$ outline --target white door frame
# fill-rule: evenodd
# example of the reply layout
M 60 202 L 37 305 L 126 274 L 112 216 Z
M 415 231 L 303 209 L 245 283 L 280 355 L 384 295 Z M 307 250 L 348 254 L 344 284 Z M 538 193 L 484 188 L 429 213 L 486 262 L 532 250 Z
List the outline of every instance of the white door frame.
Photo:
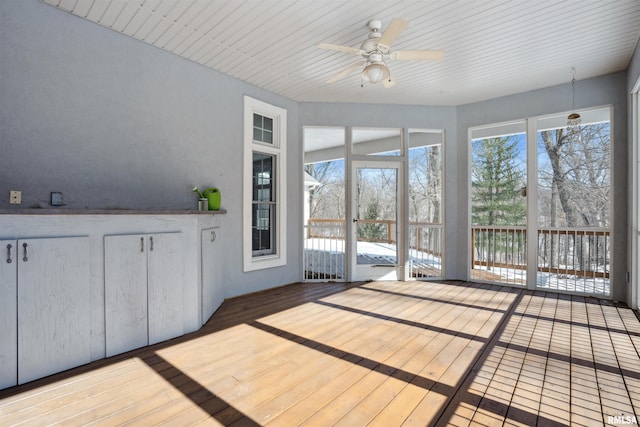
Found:
M 349 265 L 349 281 L 378 280 L 403 280 L 405 250 L 403 250 L 405 234 L 403 230 L 405 225 L 403 197 L 404 181 L 404 163 L 403 159 L 393 160 L 384 159 L 353 160 L 348 162 L 349 188 L 347 226 L 347 241 L 351 243 L 347 245 Z M 356 173 L 358 168 L 391 169 L 397 170 L 396 181 L 396 208 L 397 260 L 395 265 L 391 267 L 385 267 L 381 265 L 357 265 L 357 234 L 356 214 L 357 210 Z

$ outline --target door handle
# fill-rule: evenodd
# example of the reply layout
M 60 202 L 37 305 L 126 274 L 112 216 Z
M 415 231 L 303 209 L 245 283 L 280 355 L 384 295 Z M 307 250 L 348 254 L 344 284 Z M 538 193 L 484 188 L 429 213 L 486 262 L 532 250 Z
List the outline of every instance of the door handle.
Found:
M 358 221 L 358 219 L 357 218 L 353 218 L 352 221 L 353 223 L 357 223 Z
M 11 244 L 7 244 L 7 258 L 6 262 L 9 263 L 13 262 L 12 261 L 11 256 L 11 250 L 12 246 Z
M 24 251 L 23 261 L 26 262 L 28 261 L 27 250 L 28 245 L 25 241 L 25 243 L 23 243 L 23 247 Z

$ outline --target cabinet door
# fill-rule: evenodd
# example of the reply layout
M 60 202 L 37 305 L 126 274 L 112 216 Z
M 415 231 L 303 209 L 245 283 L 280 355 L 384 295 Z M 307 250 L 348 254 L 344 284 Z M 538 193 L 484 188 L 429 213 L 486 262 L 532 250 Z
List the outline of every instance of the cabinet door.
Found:
M 184 331 L 183 287 L 184 277 L 183 271 L 184 267 L 183 256 L 184 247 L 182 233 L 160 233 L 148 236 L 149 241 L 148 262 L 148 293 L 149 345 L 182 335 Z
M 201 280 L 202 286 L 202 320 L 204 325 L 222 303 L 224 299 L 224 277 L 223 272 L 224 264 L 221 260 L 221 251 L 223 248 L 220 240 L 222 233 L 220 227 L 202 229 L 201 234 L 201 254 L 202 276 Z
M 90 347 L 90 291 L 89 287 L 90 273 L 90 246 L 88 237 L 73 237 L 71 238 L 56 238 L 19 240 L 17 257 L 18 271 L 18 382 L 23 383 L 87 363 L 91 360 Z
M 16 252 L 17 242 L 14 240 L 0 240 L 0 344 L 0 389 L 16 385 L 17 383 L 17 263 Z
M 107 357 L 147 345 L 148 341 L 147 296 L 147 255 L 148 245 L 146 236 L 140 235 L 113 235 L 104 237 L 105 293 L 105 315 L 106 353 Z

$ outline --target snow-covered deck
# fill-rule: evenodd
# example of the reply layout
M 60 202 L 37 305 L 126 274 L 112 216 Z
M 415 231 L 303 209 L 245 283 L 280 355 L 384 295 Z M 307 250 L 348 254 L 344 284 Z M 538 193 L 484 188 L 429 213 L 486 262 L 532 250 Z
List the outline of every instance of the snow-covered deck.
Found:
M 319 280 L 328 279 L 345 279 L 345 244 L 344 239 L 326 238 L 307 238 L 305 242 L 304 257 L 305 279 L 310 280 L 315 279 Z M 358 242 L 358 264 L 380 265 L 397 263 L 396 252 L 396 245 L 380 242 Z M 411 249 L 410 254 L 411 277 L 441 277 L 441 259 L 426 252 Z
M 344 239 L 329 238 L 307 238 L 304 245 L 304 274 L 305 280 L 346 280 L 345 273 L 345 244 Z M 536 289 L 579 293 L 602 296 L 610 296 L 610 282 L 608 278 L 592 277 L 586 277 L 568 274 L 543 272 L 537 272 Z M 526 286 L 526 270 L 522 269 L 498 267 L 475 266 L 471 273 L 471 279 L 494 283 L 521 286 Z M 395 244 L 373 242 L 358 242 L 358 264 L 397 264 Z M 442 267 L 441 258 L 426 252 L 410 249 L 410 257 L 411 277 L 440 277 L 442 273 Z

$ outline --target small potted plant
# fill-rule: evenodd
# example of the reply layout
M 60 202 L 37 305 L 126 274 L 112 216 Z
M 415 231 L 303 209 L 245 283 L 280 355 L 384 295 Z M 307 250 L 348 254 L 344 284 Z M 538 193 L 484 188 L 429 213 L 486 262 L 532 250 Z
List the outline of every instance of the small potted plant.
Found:
M 195 186 L 192 191 L 196 193 L 199 197 L 198 206 L 198 210 L 208 210 L 208 200 L 204 195 L 198 188 L 199 187 Z

